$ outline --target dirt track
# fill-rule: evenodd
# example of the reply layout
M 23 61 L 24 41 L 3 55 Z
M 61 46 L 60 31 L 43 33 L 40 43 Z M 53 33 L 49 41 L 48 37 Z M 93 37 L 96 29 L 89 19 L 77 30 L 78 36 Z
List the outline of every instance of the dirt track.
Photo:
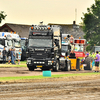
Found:
M 42 79 L 24 80 L 17 81 L 6 83 L 1 83 L 0 86 L 0 100 L 100 100 L 100 75 L 98 74 L 99 75 L 85 76 L 79 76 L 59 78 Z M 25 68 L 0 68 L 0 76 L 22 76 L 29 75 L 27 76 L 38 75 L 42 75 L 42 71 L 38 70 L 37 70 L 33 72 L 27 70 L 29 69 Z M 60 72 L 52 72 L 52 74 L 75 73 L 80 73 L 79 71 L 77 72 L 64 72 L 58 71 Z M 83 72 L 82 70 L 81 72 Z
M 74 81 L 77 79 L 75 78 L 74 77 L 72 81 L 72 76 L 67 82 L 67 78 L 63 78 L 44 80 L 35 80 L 37 81 L 33 80 L 30 80 L 30 82 L 21 83 L 7 84 L 1 84 L 0 87 L 0 100 L 100 100 L 100 79 L 92 80 L 86 80 L 82 79 L 85 81 Z M 97 77 L 99 76 L 94 76 Z M 78 77 L 77 78 L 78 80 Z
M 35 69 L 35 71 L 29 71 L 27 67 L 4 67 L 6 68 L 3 67 L 1 68 L 0 69 L 0 77 L 14 76 L 29 76 L 42 75 L 42 70 L 40 69 Z M 63 71 L 53 72 L 52 70 L 52 75 L 57 74 L 63 74 L 76 73 L 80 73 L 93 72 L 91 71 Z

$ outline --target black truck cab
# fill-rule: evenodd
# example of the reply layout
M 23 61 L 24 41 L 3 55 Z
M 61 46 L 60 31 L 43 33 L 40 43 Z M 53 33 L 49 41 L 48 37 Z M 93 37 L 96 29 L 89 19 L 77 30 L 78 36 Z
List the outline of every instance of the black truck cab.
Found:
M 37 68 L 41 68 L 43 70 L 47 70 L 52 69 L 56 71 L 59 69 L 59 59 L 61 52 L 61 28 L 60 26 L 56 26 L 40 25 L 32 25 L 32 28 L 31 26 L 29 30 L 28 45 L 28 52 L 27 65 L 28 69 L 32 71 Z

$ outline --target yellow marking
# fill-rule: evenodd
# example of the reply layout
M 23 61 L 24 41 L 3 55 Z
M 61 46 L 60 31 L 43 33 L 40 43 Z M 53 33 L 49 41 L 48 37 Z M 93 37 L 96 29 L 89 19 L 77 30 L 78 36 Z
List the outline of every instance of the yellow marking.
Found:
M 41 66 L 36 66 L 39 67 L 43 67 Z

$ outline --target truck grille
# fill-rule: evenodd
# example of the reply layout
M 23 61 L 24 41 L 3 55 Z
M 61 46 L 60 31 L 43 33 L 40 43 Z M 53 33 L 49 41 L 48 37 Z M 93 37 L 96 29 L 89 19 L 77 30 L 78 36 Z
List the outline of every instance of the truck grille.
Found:
M 31 57 L 33 58 L 44 59 L 42 58 L 47 58 L 48 56 L 48 54 L 46 53 L 31 53 Z

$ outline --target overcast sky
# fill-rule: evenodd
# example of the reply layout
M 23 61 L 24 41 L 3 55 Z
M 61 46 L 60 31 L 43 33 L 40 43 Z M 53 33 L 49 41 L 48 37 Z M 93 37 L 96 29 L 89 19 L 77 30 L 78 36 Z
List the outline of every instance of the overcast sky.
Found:
M 5 23 L 9 23 L 22 24 L 30 24 L 28 25 L 35 24 L 39 24 L 39 22 L 43 21 L 45 25 L 46 24 L 50 23 L 67 24 L 72 24 L 75 19 L 76 19 L 76 23 L 79 24 L 81 21 L 81 17 L 84 15 L 81 13 L 85 12 L 83 13 L 87 12 L 87 8 L 91 6 L 94 2 L 94 0 L 0 0 L 0 11 L 4 11 L 7 16 L 5 20 L 1 23 L 1 25 Z M 75 13 L 75 9 L 77 9 L 77 13 Z M 77 15 L 75 18 L 75 14 Z

